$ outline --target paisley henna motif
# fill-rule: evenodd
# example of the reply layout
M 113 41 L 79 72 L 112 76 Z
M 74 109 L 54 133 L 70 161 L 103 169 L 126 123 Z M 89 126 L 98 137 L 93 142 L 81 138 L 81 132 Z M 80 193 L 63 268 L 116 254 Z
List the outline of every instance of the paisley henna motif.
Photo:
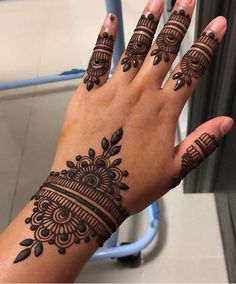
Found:
M 174 11 L 171 15 L 168 21 L 164 26 L 160 33 L 157 37 L 155 41 L 158 47 L 151 52 L 151 56 L 154 56 L 153 65 L 155 65 L 159 63 L 162 59 L 167 63 L 170 59 L 170 54 L 174 54 L 174 55 L 178 53 L 182 40 L 189 26 L 191 19 L 189 15 L 185 13 L 186 12 L 182 9 L 179 11 Z
M 219 43 L 217 38 L 215 38 L 215 34 L 212 32 L 209 33 L 203 32 L 196 43 L 192 45 L 191 49 L 185 54 L 181 61 L 180 65 L 181 71 L 174 74 L 172 78 L 175 80 L 177 80 L 174 89 L 175 91 L 186 85 L 190 86 L 192 82 L 192 78 L 199 79 L 204 73 L 214 53 L 217 48 Z
M 154 15 L 150 13 L 147 17 L 144 15 L 141 16 L 140 20 L 139 20 L 133 35 L 131 39 L 125 52 L 125 57 L 122 59 L 121 64 L 124 65 L 123 68 L 123 72 L 129 71 L 128 70 L 132 67 L 137 68 L 139 65 L 139 60 L 143 62 L 150 48 L 157 26 L 158 22 L 155 19 Z
M 173 179 L 171 186 L 169 187 L 170 189 L 176 187 L 181 181 L 191 170 L 195 168 L 204 160 L 203 155 L 205 158 L 208 157 L 215 150 L 217 146 L 217 142 L 215 136 L 209 134 L 205 132 L 199 138 L 194 141 L 196 145 L 192 145 L 188 147 L 182 157 L 181 168 L 179 175 Z M 196 146 L 198 146 L 200 150 L 198 150 Z
M 75 162 L 71 161 L 67 161 L 67 168 L 59 172 L 51 172 L 45 182 L 31 199 L 35 201 L 32 216 L 25 219 L 25 223 L 29 224 L 31 229 L 34 233 L 34 237 L 23 240 L 20 245 L 26 247 L 19 253 L 14 261 L 16 263 L 25 259 L 30 255 L 33 250 L 36 257 L 42 254 L 45 248 L 44 243 L 57 246 L 59 254 L 64 254 L 68 248 L 74 244 L 79 244 L 81 241 L 88 242 L 94 237 L 99 247 L 102 246 L 105 241 L 129 215 L 127 209 L 122 206 L 122 200 L 120 191 L 129 189 L 128 185 L 122 179 L 128 176 L 128 171 L 118 168 L 122 161 L 120 158 L 110 159 L 120 152 L 121 146 L 117 145 L 121 139 L 123 134 L 122 127 L 112 135 L 110 141 L 104 137 L 101 142 L 101 146 L 104 152 L 100 155 L 96 155 L 95 150 L 90 148 L 87 156 L 78 155 Z
M 94 48 L 93 54 L 90 60 L 87 70 L 87 75 L 84 79 L 84 84 L 86 84 L 86 87 L 89 92 L 94 86 L 95 85 L 99 85 L 100 83 L 100 78 L 102 77 L 108 72 L 112 55 L 113 47 L 113 36 L 108 34 L 107 32 L 102 33 L 104 34 L 99 35 L 96 44 Z

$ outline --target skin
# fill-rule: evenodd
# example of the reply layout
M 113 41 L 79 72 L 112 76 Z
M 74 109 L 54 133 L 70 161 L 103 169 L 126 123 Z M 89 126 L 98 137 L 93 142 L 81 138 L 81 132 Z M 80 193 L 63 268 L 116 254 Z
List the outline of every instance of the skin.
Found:
M 119 63 L 112 78 L 107 82 L 107 73 L 101 80 L 101 84 L 88 92 L 83 82 L 79 86 L 68 107 L 65 120 L 52 167 L 52 171 L 60 171 L 65 168 L 68 160 L 74 161 L 76 154 L 86 155 L 89 148 L 93 147 L 98 155 L 102 153 L 100 143 L 103 137 L 111 137 L 112 133 L 122 126 L 124 133 L 121 143 L 122 147 L 119 155 L 122 159 L 121 169 L 129 170 L 129 177 L 124 180 L 130 186 L 129 190 L 121 192 L 123 200 L 123 204 L 131 214 L 138 213 L 155 200 L 167 193 L 173 178 L 178 175 L 181 167 L 181 158 L 187 148 L 204 132 L 215 135 L 218 142 L 231 128 L 234 120 L 224 116 L 215 118 L 201 125 L 178 145 L 175 146 L 175 134 L 177 121 L 184 105 L 197 85 L 199 80 L 194 79 L 191 87 L 185 86 L 177 91 L 173 91 L 175 83 L 170 75 L 163 87 L 163 81 L 176 56 L 172 54 L 169 63 L 161 62 L 157 66 L 152 65 L 153 59 L 150 55 L 151 51 L 157 47 L 155 41 L 143 63 L 139 62 L 139 68 L 132 68 L 127 72 L 122 71 L 123 66 Z M 16 264 L 12 263 L 20 249 L 19 242 L 26 238 L 33 237 L 33 233 L 24 223 L 24 219 L 32 214 L 33 202 L 29 202 L 26 206 L 0 236 L 0 261 L 1 265 L 0 282 L 73 282 L 83 267 L 98 247 L 93 241 L 70 247 L 65 255 L 59 255 L 55 247 L 46 245 L 44 252 L 40 257 L 30 257 L 24 261 Z M 226 20 L 222 17 L 217 17 L 206 26 L 205 31 L 213 31 L 218 39 L 221 41 L 226 30 Z M 156 19 L 160 18 L 163 8 L 162 0 L 150 0 L 144 10 L 144 14 L 152 12 Z M 112 22 L 107 15 L 100 32 L 107 32 L 115 37 L 117 30 L 118 19 L 116 17 Z M 183 9 L 191 15 L 195 4 L 195 0 L 186 0 L 176 2 L 175 10 Z M 179 64 L 173 72 L 177 73 L 180 69 Z

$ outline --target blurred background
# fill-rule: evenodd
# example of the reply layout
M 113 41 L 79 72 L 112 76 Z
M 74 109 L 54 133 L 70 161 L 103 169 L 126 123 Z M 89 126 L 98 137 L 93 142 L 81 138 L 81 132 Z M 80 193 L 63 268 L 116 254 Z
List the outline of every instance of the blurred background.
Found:
M 151 245 L 143 251 L 141 265 L 134 269 L 125 266 L 114 259 L 88 263 L 78 279 L 81 282 L 190 282 L 236 282 L 236 251 L 235 246 L 236 208 L 234 188 L 236 183 L 234 157 L 236 153 L 234 143 L 236 134 L 234 130 L 222 143 L 220 148 L 208 162 L 195 171 L 180 185 L 158 201 L 160 209 L 160 221 L 158 233 Z M 106 13 L 105 1 L 99 0 L 82 1 L 74 0 L 18 0 L 14 1 L 0 1 L 0 85 L 6 82 L 42 76 L 55 75 L 74 68 L 86 68 L 98 33 Z M 48 174 L 54 155 L 67 104 L 80 81 L 76 79 L 57 83 L 0 91 L 0 231 L 4 228 L 26 203 Z M 236 63 L 235 38 L 236 1 L 231 0 L 221 1 L 198 1 L 189 30 L 182 45 L 176 64 L 191 45 L 204 26 L 217 15 L 225 15 L 228 19 L 229 28 L 224 41 L 198 89 L 181 114 L 177 140 L 183 138 L 200 123 L 217 115 L 226 114 L 235 116 L 236 107 L 234 97 L 236 90 L 234 79 Z M 126 45 L 131 36 L 138 19 L 146 3 L 146 0 L 122 0 L 124 32 Z M 119 242 L 133 242 L 143 234 L 147 225 L 145 215 L 141 213 L 127 220 L 120 229 Z M 165 1 L 165 9 L 158 28 L 159 31 L 167 19 L 173 1 Z

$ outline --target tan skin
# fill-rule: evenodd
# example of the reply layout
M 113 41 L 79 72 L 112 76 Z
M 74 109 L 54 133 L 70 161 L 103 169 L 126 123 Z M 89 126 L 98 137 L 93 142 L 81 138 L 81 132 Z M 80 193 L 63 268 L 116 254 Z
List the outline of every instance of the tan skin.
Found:
M 102 154 L 100 142 L 105 135 L 109 139 L 113 132 L 122 126 L 124 133 L 121 143 L 122 147 L 119 155 L 122 159 L 121 170 L 128 170 L 129 174 L 125 181 L 129 186 L 129 190 L 122 192 L 123 204 L 132 215 L 139 212 L 167 192 L 174 177 L 179 173 L 181 165 L 181 158 L 187 147 L 204 132 L 215 135 L 218 142 L 231 128 L 233 123 L 232 118 L 224 117 L 217 117 L 203 124 L 199 127 L 177 146 L 175 146 L 175 134 L 177 121 L 184 105 L 192 92 L 197 87 L 198 80 L 194 79 L 190 87 L 186 86 L 177 91 L 173 91 L 174 82 L 170 76 L 162 87 L 163 80 L 176 56 L 171 55 L 171 60 L 167 63 L 162 62 L 156 66 L 152 65 L 153 59 L 150 55 L 151 51 L 157 46 L 154 42 L 143 63 L 139 61 L 139 68 L 135 68 L 123 73 L 121 64 L 119 64 L 111 80 L 107 81 L 107 75 L 101 79 L 101 84 L 88 91 L 82 81 L 70 102 L 68 107 L 64 125 L 61 135 L 52 168 L 55 172 L 66 168 L 66 160 L 74 160 L 77 154 L 86 155 L 90 147 L 94 148 L 97 154 Z M 37 258 L 31 257 L 24 261 L 16 264 L 12 263 L 19 250 L 19 242 L 26 237 L 30 237 L 34 235 L 24 223 L 24 219 L 32 214 L 33 202 L 28 204 L 2 234 L 0 238 L 0 261 L 1 265 L 0 282 L 73 282 L 83 267 L 97 248 L 95 242 L 70 247 L 65 255 L 59 255 L 53 246 L 46 246 L 43 255 Z M 226 20 L 222 17 L 216 17 L 204 30 L 208 32 L 212 30 L 220 41 L 226 30 Z M 162 15 L 163 3 L 159 0 L 151 0 L 146 6 L 143 13 L 152 12 L 157 19 Z M 106 31 L 115 36 L 117 29 L 117 18 L 112 22 L 107 16 L 100 32 Z M 191 16 L 196 1 L 189 0 L 184 3 L 178 0 L 174 9 L 184 9 Z M 181 67 L 177 66 L 175 72 Z

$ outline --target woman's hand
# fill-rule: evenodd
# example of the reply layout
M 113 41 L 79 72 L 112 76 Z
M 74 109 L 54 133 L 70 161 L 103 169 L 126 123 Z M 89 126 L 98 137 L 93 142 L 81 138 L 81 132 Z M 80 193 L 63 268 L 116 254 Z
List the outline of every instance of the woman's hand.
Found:
M 118 189 L 123 199 L 122 203 L 131 214 L 138 212 L 163 195 L 172 187 L 178 184 L 185 175 L 202 161 L 214 150 L 218 142 L 230 129 L 232 125 L 232 119 L 227 117 L 217 117 L 201 125 L 183 141 L 175 147 L 175 134 L 177 121 L 184 105 L 196 87 L 226 30 L 226 20 L 222 17 L 217 17 L 209 23 L 198 40 L 191 48 L 164 83 L 164 79 L 176 56 L 185 33 L 190 23 L 191 17 L 195 4 L 193 0 L 177 1 L 170 18 L 151 46 L 152 40 L 163 9 L 163 2 L 154 0 L 148 2 L 125 52 L 122 57 L 111 79 L 107 81 L 112 53 L 112 49 L 117 29 L 117 18 L 113 15 L 107 16 L 101 29 L 87 72 L 76 93 L 69 104 L 65 121 L 52 169 L 55 173 L 64 169 L 68 160 L 75 162 L 76 155 L 87 156 L 89 148 L 95 149 L 95 158 L 99 155 L 104 156 L 104 150 L 100 144 L 105 136 L 109 141 L 113 133 L 119 129 L 123 131 L 123 135 L 117 145 L 121 145 L 120 151 L 106 159 L 111 163 L 119 157 L 123 161 L 116 167 L 124 172 L 117 173 L 117 183 L 127 184 Z M 98 167 L 95 165 L 84 169 L 84 180 L 89 173 L 91 185 L 97 182 L 99 187 L 108 186 L 112 178 L 107 182 L 99 174 Z
M 184 105 L 196 87 L 199 80 L 203 74 L 226 30 L 226 20 L 219 16 L 209 23 L 197 41 L 182 59 L 170 76 L 164 80 L 177 54 L 182 40 L 188 28 L 194 7 L 194 0 L 181 0 L 177 1 L 170 18 L 152 45 L 152 41 L 163 7 L 162 0 L 150 0 L 144 10 L 126 50 L 111 79 L 107 82 L 115 37 L 117 30 L 117 17 L 108 14 L 102 27 L 97 41 L 84 79 L 70 102 L 52 169 L 49 176 L 29 203 L 2 234 L 0 239 L 1 261 L 0 281 L 5 282 L 65 282 L 74 281 L 79 272 L 91 256 L 129 215 L 139 212 L 179 183 L 187 174 L 215 150 L 217 143 L 232 128 L 233 120 L 228 117 L 217 117 L 201 125 L 177 146 L 175 146 L 175 134 L 177 121 Z

